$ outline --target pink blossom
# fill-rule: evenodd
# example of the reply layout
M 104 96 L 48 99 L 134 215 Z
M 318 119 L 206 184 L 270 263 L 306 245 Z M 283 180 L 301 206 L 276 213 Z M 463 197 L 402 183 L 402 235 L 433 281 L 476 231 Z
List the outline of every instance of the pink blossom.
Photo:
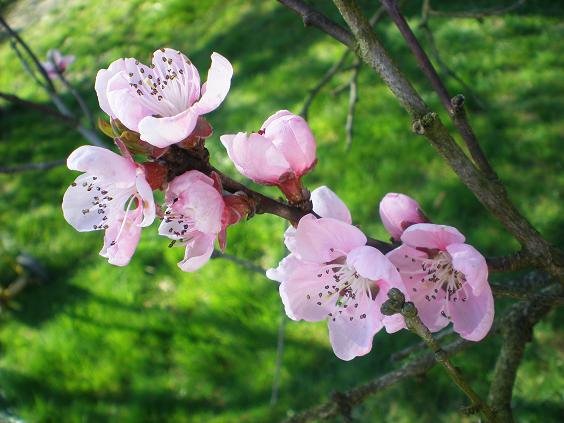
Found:
M 382 222 L 394 240 L 398 241 L 406 228 L 414 224 L 428 222 L 428 220 L 422 212 L 418 203 L 413 199 L 406 195 L 398 193 L 387 193 L 380 202 L 379 211 Z
M 172 49 L 164 48 L 154 52 L 151 66 L 146 66 L 133 58 L 117 59 L 109 67 L 98 72 L 95 86 L 100 106 L 110 117 L 119 119 L 127 128 L 140 133 L 141 140 L 162 148 L 184 140 L 192 134 L 198 122 L 198 117 L 214 110 L 222 103 L 229 90 L 233 70 L 229 61 L 218 53 L 212 53 L 212 63 L 208 73 L 207 82 L 200 87 L 200 77 L 198 71 L 184 54 Z
M 155 208 L 152 191 L 145 178 L 143 167 L 134 163 L 131 157 L 123 157 L 109 150 L 93 146 L 82 146 L 72 152 L 67 161 L 67 166 L 72 170 L 77 170 L 85 173 L 77 177 L 64 194 L 62 206 L 65 219 L 78 231 L 105 230 L 104 246 L 100 254 L 108 259 L 111 264 L 123 266 L 129 263 L 139 241 L 141 228 L 150 225 L 155 217 Z
M 237 196 L 228 196 L 224 199 L 220 182 L 218 178 L 213 179 L 196 170 L 191 170 L 177 177 L 170 182 L 166 191 L 165 200 L 167 207 L 163 221 L 159 228 L 159 233 L 173 240 L 176 245 L 186 246 L 184 259 L 178 264 L 181 269 L 188 272 L 195 271 L 204 265 L 210 258 L 214 248 L 215 239 L 219 237 L 220 247 L 224 250 L 226 242 L 226 237 L 225 233 L 227 226 L 235 223 L 243 217 L 244 212 L 240 212 L 241 204 L 234 197 L 241 198 Z
M 388 258 L 398 267 L 403 280 L 424 324 L 433 332 L 440 330 L 452 321 L 454 330 L 467 340 L 478 341 L 485 337 L 492 325 L 494 314 L 494 306 L 492 294 L 488 281 L 488 269 L 484 257 L 473 247 L 464 243 L 465 238 L 457 229 L 447 226 L 424 223 L 413 225 L 406 229 L 401 238 L 403 245 L 387 254 Z
M 324 213 L 327 217 L 317 218 L 310 214 L 303 217 L 296 228 L 289 228 L 285 234 L 285 243 L 290 253 L 279 263 L 278 268 L 267 270 L 267 277 L 280 283 L 279 291 L 287 314 L 293 320 L 319 321 L 327 319 L 331 344 L 336 355 L 343 360 L 350 360 L 357 356 L 366 354 L 371 350 L 373 336 L 384 326 L 388 332 L 394 332 L 404 327 L 403 319 L 397 315 L 389 317 L 381 314 L 380 307 L 387 298 L 387 291 L 394 286 L 405 292 L 400 275 L 390 261 L 377 249 L 366 245 L 367 238 L 359 229 L 350 224 L 350 213 L 342 201 L 325 186 L 312 191 L 312 199 L 316 213 Z
M 224 135 L 220 137 L 221 141 L 239 172 L 256 182 L 267 185 L 278 185 L 291 202 L 298 202 L 304 197 L 299 179 L 306 173 L 312 169 L 316 162 L 316 145 L 314 137 L 306 121 L 302 118 L 286 110 L 281 110 L 268 118 L 264 123 L 261 130 L 256 133 L 249 134 L 241 132 L 236 134 Z
M 69 65 L 75 61 L 75 55 L 69 55 L 63 56 L 58 49 L 53 49 L 48 51 L 47 56 L 47 61 L 41 63 L 42 67 L 44 68 L 48 75 L 51 79 L 55 79 L 58 75 L 64 73 Z

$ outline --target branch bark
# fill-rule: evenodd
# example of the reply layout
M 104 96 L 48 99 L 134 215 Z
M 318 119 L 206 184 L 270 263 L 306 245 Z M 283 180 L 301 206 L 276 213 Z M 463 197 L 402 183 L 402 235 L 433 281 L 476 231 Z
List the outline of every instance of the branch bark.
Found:
M 563 291 L 561 285 L 552 285 L 527 301 L 513 305 L 509 310 L 504 320 L 504 325 L 500 326 L 503 341 L 496 364 L 488 399 L 489 404 L 493 407 L 499 422 L 508 423 L 514 422 L 511 406 L 512 393 L 518 369 L 524 354 L 526 344 L 532 340 L 533 328 L 536 323 L 549 312 L 553 305 L 551 301 L 546 301 L 547 296 L 555 296 L 559 299 Z

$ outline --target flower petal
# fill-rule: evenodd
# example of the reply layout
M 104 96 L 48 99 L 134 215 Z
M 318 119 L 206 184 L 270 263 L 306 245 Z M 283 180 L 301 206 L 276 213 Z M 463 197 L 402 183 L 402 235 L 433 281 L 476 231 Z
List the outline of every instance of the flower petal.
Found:
M 331 190 L 325 186 L 321 186 L 311 192 L 311 198 L 313 205 L 313 211 L 322 217 L 329 217 L 343 221 L 350 224 L 352 223 L 351 213 L 343 201 Z
M 141 119 L 138 125 L 141 140 L 145 141 L 152 145 L 162 148 L 166 147 L 181 141 L 188 137 L 192 132 L 196 126 L 198 115 L 190 108 L 174 116 L 168 117 L 160 117 L 146 116 Z
M 351 319 L 347 313 L 337 314 L 334 318 L 330 318 L 328 322 L 330 341 L 334 352 L 337 357 L 343 360 L 349 361 L 358 356 L 364 355 L 370 352 L 374 335 L 382 328 L 382 323 L 375 309 L 376 304 L 368 304 L 368 302 L 374 303 L 364 295 L 360 301 L 359 307 L 365 311 L 366 318 L 362 319 L 356 318 Z
M 347 264 L 355 268 L 360 275 L 368 279 L 375 281 L 381 280 L 386 281 L 388 285 L 396 287 L 401 287 L 404 292 L 403 283 L 397 269 L 387 257 L 374 247 L 368 246 L 361 246 L 351 250 L 347 256 Z
M 124 72 L 119 72 L 112 77 L 107 83 L 106 96 L 109 106 L 111 112 L 110 116 L 117 118 L 124 125 L 128 128 L 133 131 L 139 132 L 139 124 L 142 119 L 147 116 L 151 116 L 154 112 L 142 103 L 141 96 L 131 89 L 129 81 Z M 124 59 L 124 67 L 127 66 L 125 62 L 135 60 L 133 59 Z
M 379 213 L 383 224 L 388 232 L 394 240 L 399 240 L 405 229 L 412 224 L 427 222 L 427 220 L 420 210 L 419 204 L 413 199 L 406 195 L 398 193 L 387 193 L 381 201 L 379 207 Z
M 313 322 L 326 319 L 330 308 L 327 299 L 319 296 L 322 292 L 330 277 L 323 273 L 320 266 L 315 264 L 302 262 L 296 259 L 292 259 L 299 265 L 290 271 L 290 277 L 280 284 L 279 291 L 282 301 L 285 307 L 285 311 L 289 318 L 296 320 L 303 320 Z M 323 276 L 318 277 L 319 273 Z
M 425 223 L 420 223 L 411 226 L 405 230 L 401 237 L 401 241 L 413 247 L 420 247 L 434 249 L 445 250 L 448 245 L 455 243 L 463 243 L 465 238 L 456 228 L 448 226 Z
M 467 244 L 452 244 L 447 247 L 447 251 L 452 259 L 452 265 L 454 269 L 463 273 L 466 279 L 466 281 L 472 288 L 474 295 L 479 295 L 484 287 L 488 285 L 488 267 L 485 258 L 473 247 Z
M 169 48 L 164 48 L 154 51 L 152 61 L 154 69 L 158 69 L 157 74 L 163 81 L 169 75 L 174 72 L 176 73 L 175 79 L 182 81 L 182 87 L 186 100 L 184 107 L 188 109 L 200 96 L 200 78 L 199 73 L 195 67 L 187 57 L 179 51 Z
M 63 197 L 62 208 L 65 220 L 80 232 L 105 229 L 106 225 L 111 225 L 116 219 L 119 214 L 124 208 L 126 202 L 133 193 L 133 188 L 120 189 L 113 185 L 105 183 L 104 180 L 96 178 L 89 174 L 84 174 L 76 178 L 73 184 L 68 188 Z M 106 199 L 111 197 L 111 201 Z
M 281 152 L 290 165 L 293 171 L 299 176 L 303 175 L 307 171 L 314 165 L 316 158 L 316 143 L 313 135 L 307 123 L 301 116 L 295 115 L 285 110 L 278 112 L 267 120 L 263 126 L 264 136 L 271 141 L 276 148 Z
M 495 311 L 493 298 L 490 286 L 486 284 L 481 291 L 479 295 L 474 295 L 472 291 L 468 285 L 464 285 L 459 291 L 459 300 L 455 302 L 449 302 L 449 311 L 454 327 L 455 332 L 459 333 L 463 338 L 473 341 L 479 341 L 485 337 L 489 331 L 492 325 Z M 466 295 L 465 301 L 462 301 L 462 295 Z
M 72 152 L 67 159 L 67 165 L 69 169 L 83 172 L 87 172 L 95 176 L 103 178 L 110 182 L 116 183 L 122 186 L 130 186 L 134 185 L 136 168 L 133 162 L 115 153 L 108 149 L 94 146 L 81 146 Z
M 106 114 L 112 117 L 115 117 L 115 114 L 113 113 L 107 98 L 107 87 L 110 80 L 118 73 L 125 70 L 125 63 L 123 58 L 120 58 L 111 63 L 107 69 L 102 69 L 97 72 L 95 83 L 95 89 L 98 99 L 100 107 Z
M 289 280 L 295 270 L 299 268 L 302 262 L 298 258 L 292 254 L 290 254 L 281 260 L 276 268 L 267 269 L 266 274 L 267 278 L 281 283 L 285 281 Z
M 299 223 L 293 239 L 292 252 L 298 257 L 303 260 L 321 263 L 325 263 L 347 254 L 355 248 L 364 245 L 367 240 L 365 235 L 356 227 L 336 219 L 328 218 L 313 219 L 309 218 L 306 219 L 302 218 Z
M 215 52 L 211 54 L 212 63 L 208 73 L 207 80 L 202 89 L 203 94 L 200 99 L 193 106 L 195 115 L 202 115 L 216 109 L 223 101 L 229 92 L 231 80 L 233 73 L 233 69 L 231 63 L 225 57 Z
M 108 263 L 119 266 L 125 266 L 130 262 L 131 258 L 135 251 L 140 239 L 142 214 L 140 212 L 134 211 L 126 214 L 122 211 L 121 216 L 113 222 L 105 232 L 104 241 L 104 245 L 100 253 L 101 256 L 108 258 Z
M 136 188 L 142 200 L 143 218 L 142 222 L 140 222 L 140 226 L 146 227 L 152 224 L 155 218 L 156 213 L 153 192 L 148 182 L 146 181 L 144 173 L 139 167 L 136 178 Z
M 269 140 L 258 134 L 253 133 L 248 136 L 241 132 L 235 135 L 222 135 L 220 139 L 227 151 L 230 158 L 239 172 L 258 183 L 269 184 L 276 184 L 281 176 L 285 173 L 291 170 L 289 165 L 284 157 Z
M 213 252 L 214 246 L 215 236 L 202 233 L 197 233 L 191 240 L 187 242 L 184 259 L 178 263 L 179 268 L 187 272 L 192 272 L 197 270 L 208 262 Z

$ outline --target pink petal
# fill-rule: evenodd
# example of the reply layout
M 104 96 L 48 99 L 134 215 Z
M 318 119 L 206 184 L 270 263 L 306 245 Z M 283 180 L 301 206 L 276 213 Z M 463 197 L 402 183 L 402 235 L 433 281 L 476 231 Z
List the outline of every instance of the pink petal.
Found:
M 302 263 L 299 259 L 292 254 L 290 254 L 281 260 L 276 268 L 267 269 L 266 274 L 267 278 L 281 283 L 288 280 L 292 275 L 295 270 L 299 269 Z
M 121 58 L 111 63 L 108 69 L 103 69 L 99 70 L 96 76 L 95 86 L 95 90 L 97 95 L 100 107 L 106 114 L 112 117 L 115 117 L 115 115 L 112 111 L 109 103 L 107 97 L 107 87 L 110 80 L 118 73 L 125 70 L 125 64 L 124 59 Z
M 231 64 L 226 58 L 219 54 L 214 52 L 211 56 L 212 62 L 211 66 L 208 72 L 207 80 L 202 89 L 203 93 L 201 98 L 193 105 L 194 113 L 198 115 L 202 115 L 216 109 L 222 103 L 229 91 L 231 79 L 233 74 L 233 69 Z
M 382 328 L 382 324 L 379 313 L 376 309 L 376 305 L 364 295 L 359 304 L 359 308 L 367 315 L 365 319 L 354 318 L 350 320 L 350 316 L 345 313 L 336 315 L 335 320 L 331 318 L 328 320 L 330 341 L 334 352 L 337 357 L 343 360 L 349 361 L 358 356 L 362 356 L 370 352 L 374 335 Z
M 464 338 L 471 341 L 479 341 L 485 337 L 489 331 L 492 325 L 495 312 L 493 298 L 490 286 L 487 283 L 478 295 L 474 295 L 471 289 L 465 285 L 459 290 L 458 301 L 454 302 L 449 302 L 449 312 L 454 326 L 454 330 Z M 466 295 L 466 301 L 461 301 L 463 295 Z
M 66 55 L 61 58 L 59 65 L 63 70 L 65 69 L 76 60 L 74 55 Z
M 120 120 L 122 124 L 133 131 L 139 132 L 139 125 L 142 119 L 153 114 L 153 111 L 145 105 L 139 95 L 131 89 L 129 80 L 126 77 L 125 72 L 119 72 L 108 81 L 106 91 L 106 96 L 110 111 L 109 115 Z M 125 61 L 130 61 L 135 59 L 125 59 L 124 63 L 124 67 L 126 66 Z
M 140 226 L 146 227 L 152 224 L 155 218 L 156 213 L 153 192 L 148 182 L 146 181 L 144 173 L 139 167 L 136 178 L 136 188 L 142 200 L 143 218 L 142 222 L 140 222 Z
M 185 105 L 186 108 L 190 107 L 200 96 L 200 80 L 199 73 L 195 67 L 187 57 L 179 51 L 168 48 L 164 48 L 155 51 L 153 54 L 152 63 L 158 71 L 156 73 L 163 81 L 169 73 L 169 69 L 176 71 L 178 79 L 182 81 L 182 87 L 185 92 L 187 102 Z M 170 58 L 171 63 L 168 62 Z
M 222 196 L 215 188 L 214 186 L 203 180 L 204 175 L 197 171 L 190 171 L 179 176 L 172 181 L 169 189 L 177 191 L 179 187 L 186 187 L 184 192 L 179 193 L 179 200 L 171 206 L 177 213 L 189 216 L 195 223 L 195 228 L 200 231 L 209 234 L 217 234 L 221 229 L 221 221 L 224 209 L 224 204 Z M 212 179 L 205 177 L 208 179 L 213 183 Z
M 271 141 L 276 148 L 281 152 L 290 165 L 292 169 L 299 177 L 312 167 L 316 159 L 316 143 L 313 135 L 306 121 L 301 117 L 283 110 L 278 112 L 267 120 L 263 126 L 264 136 Z
M 108 263 L 119 266 L 125 266 L 130 262 L 131 258 L 135 251 L 140 239 L 141 229 L 141 213 L 133 211 L 126 215 L 122 211 L 122 216 L 118 219 L 106 230 L 104 238 L 104 245 L 100 253 L 101 256 L 108 258 Z
M 177 264 L 183 271 L 190 272 L 196 271 L 208 262 L 213 252 L 214 247 L 215 235 L 211 235 L 200 233 L 187 242 L 184 259 Z
M 169 117 L 155 117 L 147 115 L 141 119 L 138 126 L 140 134 L 141 140 L 145 141 L 152 145 L 162 148 L 166 147 L 181 141 L 188 137 L 192 132 L 196 126 L 198 116 L 192 109 L 188 109 L 176 115 Z
M 445 250 L 448 245 L 455 243 L 463 243 L 465 239 L 464 237 L 456 228 L 448 226 L 425 223 L 420 223 L 411 226 L 405 230 L 401 238 L 403 242 L 413 247 L 420 247 L 434 249 Z
M 74 227 L 78 231 L 82 232 L 103 229 L 104 225 L 112 223 L 116 217 L 116 213 L 122 211 L 128 196 L 114 191 L 108 191 L 108 195 L 114 198 L 114 207 L 106 208 L 103 213 L 98 213 L 97 198 L 101 193 L 95 189 L 88 190 L 91 184 L 96 183 L 89 174 L 84 174 L 79 176 L 67 190 L 64 195 L 62 205 L 63 214 L 66 221 Z
M 285 307 L 285 311 L 289 318 L 296 320 L 303 320 L 313 322 L 323 320 L 327 318 L 329 310 L 326 298 L 320 298 L 318 294 L 328 282 L 329 277 L 322 278 L 318 278 L 317 275 L 322 273 L 321 266 L 309 263 L 300 262 L 298 266 L 294 268 L 290 271 L 290 277 L 280 284 L 279 291 L 282 301 Z
M 388 232 L 394 240 L 399 240 L 403 232 L 410 224 L 423 223 L 427 221 L 421 212 L 419 204 L 410 197 L 403 194 L 393 193 L 387 193 L 381 201 L 379 207 L 379 211 L 382 222 Z
M 72 152 L 67 159 L 67 165 L 69 169 L 90 173 L 95 176 L 102 177 L 109 182 L 119 183 L 128 186 L 133 185 L 135 180 L 136 168 L 133 162 L 107 149 L 94 146 L 81 146 Z
M 395 267 L 399 269 L 400 274 L 405 282 L 406 278 L 410 279 L 421 280 L 414 277 L 425 273 L 422 268 L 421 260 L 427 259 L 427 254 L 414 248 L 404 244 L 391 251 L 386 255 Z M 413 278 L 409 278 L 409 276 L 413 276 Z
M 198 171 L 192 170 L 184 173 L 173 179 L 168 185 L 165 196 L 167 203 L 172 203 L 176 199 L 184 196 L 188 196 L 192 185 L 198 182 L 201 182 L 210 186 L 214 185 L 213 179 Z
M 406 288 L 410 291 L 411 299 L 417 308 L 419 316 L 423 322 L 431 332 L 436 332 L 448 325 L 449 321 L 446 315 L 447 301 L 445 298 L 446 293 L 441 289 L 439 285 L 427 282 L 424 283 L 411 281 Z M 414 287 L 417 291 L 412 291 Z
M 345 255 L 350 251 L 366 243 L 366 236 L 356 227 L 336 219 L 328 218 L 313 219 L 309 218 L 305 219 L 301 218 L 294 236 L 294 240 L 291 251 L 298 257 L 303 260 L 321 263 L 325 263 Z
M 311 198 L 313 205 L 313 211 L 322 217 L 330 217 L 351 224 L 352 220 L 350 212 L 344 202 L 331 190 L 325 186 L 321 186 L 311 192 Z
M 252 133 L 248 137 L 246 133 L 239 133 L 235 135 L 223 135 L 219 138 L 226 149 L 229 156 L 240 173 L 257 182 L 267 184 L 276 184 L 281 176 L 290 170 L 290 166 L 284 157 L 269 140 L 258 134 Z
M 368 279 L 375 281 L 383 280 L 390 286 L 401 288 L 405 294 L 405 289 L 399 273 L 396 268 L 388 258 L 378 250 L 370 246 L 360 246 L 349 252 L 347 256 L 347 264 L 355 268 L 360 275 Z
M 485 258 L 473 247 L 467 244 L 452 244 L 447 247 L 447 251 L 452 259 L 452 265 L 454 269 L 463 273 L 467 282 L 472 288 L 474 295 L 479 295 L 484 288 L 488 285 L 488 267 Z

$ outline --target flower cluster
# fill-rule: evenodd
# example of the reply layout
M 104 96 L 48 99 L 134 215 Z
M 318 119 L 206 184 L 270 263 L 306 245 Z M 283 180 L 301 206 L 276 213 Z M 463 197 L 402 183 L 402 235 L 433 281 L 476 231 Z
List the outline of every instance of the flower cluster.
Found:
M 68 158 L 68 168 L 83 172 L 67 190 L 63 199 L 63 211 L 66 220 L 79 231 L 105 230 L 104 246 L 100 254 L 113 264 L 122 266 L 129 263 L 140 239 L 141 228 L 152 224 L 156 216 L 162 219 L 158 233 L 171 239 L 171 245 L 185 246 L 185 256 L 178 266 L 185 271 L 194 271 L 206 263 L 212 255 L 216 238 L 222 251 L 226 246 L 226 229 L 254 212 L 254 202 L 243 191 L 227 192 L 223 190 L 221 178 L 208 163 L 204 142 L 214 131 L 203 116 L 217 108 L 226 97 L 230 88 L 233 69 L 229 61 L 218 53 L 213 52 L 206 82 L 201 86 L 199 72 L 186 56 L 178 51 L 164 48 L 154 52 L 151 66 L 147 66 L 132 58 L 120 58 L 98 72 L 95 87 L 101 109 L 110 116 L 110 124 L 105 123 L 104 132 L 114 137 L 121 154 L 97 147 L 83 146 L 74 151 Z M 270 117 L 256 134 L 223 135 L 221 139 L 236 167 L 243 174 L 260 183 L 279 186 L 292 204 L 308 203 L 309 193 L 302 187 L 300 178 L 314 166 L 316 143 L 306 121 L 284 109 Z M 166 198 L 161 208 L 155 205 L 153 192 L 156 188 L 163 190 Z M 141 153 L 144 161 L 136 162 L 132 153 Z M 171 162 L 177 165 L 171 170 Z M 199 164 L 195 167 L 192 158 Z
M 278 266 L 267 271 L 267 277 L 279 283 L 279 290 L 287 315 L 294 320 L 327 321 L 330 341 L 336 355 L 343 360 L 350 360 L 371 351 L 374 336 L 382 329 L 392 333 L 406 327 L 402 315 L 386 316 L 380 311 L 390 289 L 399 289 L 409 301 L 413 301 L 424 324 L 432 331 L 440 330 L 451 322 L 456 332 L 466 339 L 477 341 L 483 338 L 491 327 L 494 310 L 486 262 L 479 252 L 465 242 L 464 236 L 454 227 L 431 224 L 415 200 L 402 194 L 388 193 L 380 203 L 380 218 L 391 236 L 393 248 L 387 255 L 371 245 L 365 234 L 353 224 L 350 211 L 334 192 L 323 186 L 310 193 L 302 184 L 302 177 L 316 165 L 316 142 L 305 119 L 282 109 L 269 117 L 257 132 L 226 134 L 219 137 L 236 169 L 244 176 L 259 184 L 277 186 L 285 196 L 289 204 L 301 212 L 285 233 L 284 240 L 288 253 Z M 121 154 L 97 147 L 82 146 L 68 157 L 68 168 L 82 172 L 67 190 L 62 201 L 65 219 L 78 231 L 105 230 L 104 245 L 100 254 L 116 265 L 127 265 L 139 242 L 141 230 L 160 218 L 159 234 L 170 239 L 170 244 L 185 247 L 185 254 L 178 267 L 189 272 L 201 268 L 211 257 L 217 239 L 220 249 L 226 249 L 226 228 L 254 214 L 259 195 L 226 177 L 210 165 L 205 142 L 213 133 L 212 126 L 203 116 L 219 107 L 228 94 L 233 73 L 231 63 L 218 53 L 213 53 L 206 83 L 201 86 L 199 72 L 186 56 L 176 50 L 160 49 L 154 53 L 151 66 L 147 66 L 132 58 L 119 59 L 98 72 L 95 87 L 101 109 L 109 115 L 111 121 L 100 127 L 115 140 Z M 164 204 L 155 205 L 153 190 L 164 191 Z

